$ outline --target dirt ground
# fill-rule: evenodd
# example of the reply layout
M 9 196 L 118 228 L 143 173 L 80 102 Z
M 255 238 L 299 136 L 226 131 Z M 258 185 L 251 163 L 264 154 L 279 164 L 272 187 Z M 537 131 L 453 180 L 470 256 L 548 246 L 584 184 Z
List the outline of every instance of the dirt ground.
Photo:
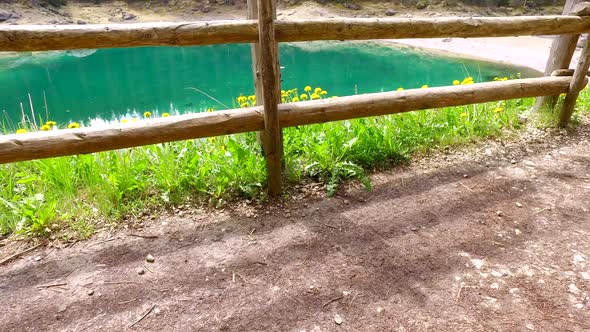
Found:
M 163 217 L 132 224 L 126 229 L 101 234 L 91 240 L 71 244 L 65 248 L 44 246 L 0 266 L 0 319 L 3 331 L 115 331 L 129 329 L 148 331 L 574 331 L 590 331 L 590 123 L 586 123 L 570 134 L 530 129 L 524 137 L 513 142 L 488 141 L 477 146 L 425 157 L 411 165 L 372 175 L 374 190 L 368 193 L 353 183 L 332 198 L 300 195 L 273 205 L 210 212 L 182 209 Z M 0 260 L 32 244 L 4 241 L 0 250 Z M 146 262 L 147 255 L 153 255 L 155 263 Z

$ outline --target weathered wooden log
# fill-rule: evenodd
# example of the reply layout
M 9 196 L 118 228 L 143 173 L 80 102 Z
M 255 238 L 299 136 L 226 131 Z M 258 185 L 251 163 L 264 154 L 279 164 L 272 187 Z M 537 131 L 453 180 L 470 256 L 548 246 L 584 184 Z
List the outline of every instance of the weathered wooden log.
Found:
M 280 20 L 275 23 L 276 38 L 277 42 L 285 42 L 319 40 L 352 40 L 418 38 L 469 37 L 484 37 L 499 36 L 577 34 L 590 30 L 590 17 L 568 16 L 522 16 L 518 17 L 460 17 L 438 18 L 354 18 L 291 20 Z M 0 25 L 0 51 L 34 51 L 166 45 L 177 46 L 234 43 L 252 43 L 258 40 L 256 20 L 236 20 L 230 21 L 190 22 L 176 23 L 149 23 L 93 25 Z
M 251 46 L 252 68 L 253 76 L 254 88 L 256 100 L 256 104 L 260 106 L 263 105 L 264 99 L 263 100 L 262 85 L 261 72 L 259 58 L 260 60 L 260 47 L 258 43 L 252 43 Z M 258 20 L 258 9 L 257 0 L 247 0 L 247 7 L 248 11 L 247 18 L 253 20 Z M 259 131 L 261 132 L 257 132 L 257 140 L 260 145 L 263 146 L 263 137 L 264 131 Z
M 205 45 L 231 43 L 242 43 L 253 42 L 257 40 L 257 22 L 253 20 L 237 20 L 235 21 L 214 21 L 204 22 L 152 23 L 81 25 L 6 25 L 0 26 L 0 51 L 36 51 L 127 47 L 168 45 L 173 46 Z
M 559 94 L 567 91 L 571 77 L 544 77 L 538 78 L 513 80 L 498 82 L 481 83 L 470 85 L 408 90 L 370 94 L 308 102 L 303 102 L 279 105 L 281 124 L 284 127 L 333 121 L 406 112 L 410 111 L 463 105 L 518 98 L 531 97 L 550 94 Z
M 4 163 L 118 149 L 165 142 L 262 130 L 264 126 L 262 106 L 251 108 L 176 116 L 147 120 L 136 123 L 115 126 L 111 128 L 85 128 L 0 136 L 0 163 Z M 408 90 L 397 92 L 388 92 L 284 104 L 279 105 L 280 126 L 286 127 L 348 119 L 454 106 L 544 95 L 556 95 L 567 92 L 572 78 L 568 77 L 543 77 L 500 82 L 480 83 L 470 85 Z
M 281 100 L 278 61 L 278 49 L 275 37 L 275 23 L 274 25 L 275 4 L 275 0 L 258 0 L 259 36 L 260 57 L 257 60 L 260 66 L 262 82 L 263 105 L 264 111 L 264 120 L 265 126 L 263 136 L 263 147 L 266 159 L 269 196 L 276 197 L 280 195 L 282 191 L 282 156 L 283 152 L 282 131 L 279 123 L 278 106 Z
M 568 124 L 573 112 L 579 93 L 587 84 L 587 76 L 590 65 L 590 39 L 586 39 L 585 43 L 573 76 L 569 86 L 569 88 L 563 104 L 560 115 L 560 126 L 564 127 Z
M 245 112 L 244 109 L 173 116 L 163 118 L 143 120 L 140 122 L 116 125 L 110 128 L 92 128 L 69 129 L 56 131 L 6 135 L 0 136 L 0 163 L 39 159 L 60 156 L 98 152 L 187 139 L 199 138 L 261 130 L 265 127 L 261 109 L 255 108 Z
M 560 69 L 568 69 L 570 65 L 578 41 L 581 33 L 588 31 L 586 30 L 569 34 L 561 35 L 554 37 L 551 47 L 544 74 L 548 77 L 554 71 Z M 557 102 L 558 96 L 542 96 L 535 100 L 534 110 L 538 111 L 542 109 L 553 109 Z M 564 15 L 570 15 L 574 8 L 581 0 L 566 0 L 562 13 Z
M 551 76 L 573 76 L 574 72 L 574 70 L 572 69 L 557 69 L 559 70 L 554 70 L 551 74 Z
M 529 35 L 549 35 L 579 33 L 590 29 L 590 19 L 574 16 L 522 16 L 520 17 L 468 17 L 436 18 L 364 19 L 354 18 L 320 19 L 276 21 L 276 32 L 278 41 L 345 40 L 392 39 L 413 38 L 478 37 L 491 37 Z

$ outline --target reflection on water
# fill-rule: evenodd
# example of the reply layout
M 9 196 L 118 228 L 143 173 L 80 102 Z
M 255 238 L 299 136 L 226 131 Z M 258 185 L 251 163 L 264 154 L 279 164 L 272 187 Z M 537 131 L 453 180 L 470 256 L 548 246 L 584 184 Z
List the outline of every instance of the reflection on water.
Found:
M 241 93 L 251 94 L 253 90 L 250 49 L 249 44 L 191 47 L 159 47 L 20 53 L 0 53 L 0 110 L 15 123 L 21 118 L 21 108 L 26 114 L 30 113 L 29 93 L 36 114 L 60 122 L 73 120 L 96 125 L 126 117 L 136 117 L 148 110 L 156 115 L 166 112 L 172 113 L 199 112 L 211 107 L 222 109 L 226 107 L 190 87 L 199 89 L 231 107 L 237 106 L 232 99 Z M 375 43 L 335 42 L 317 42 L 313 43 L 281 44 L 282 87 L 286 89 L 308 85 L 320 86 L 331 94 L 340 96 L 364 93 L 395 90 L 399 87 L 414 88 L 424 85 L 435 86 L 449 85 L 455 79 L 473 76 L 478 81 L 490 81 L 496 76 L 510 76 L 522 71 L 524 76 L 535 75 L 519 68 L 465 59 L 442 57 L 396 46 Z

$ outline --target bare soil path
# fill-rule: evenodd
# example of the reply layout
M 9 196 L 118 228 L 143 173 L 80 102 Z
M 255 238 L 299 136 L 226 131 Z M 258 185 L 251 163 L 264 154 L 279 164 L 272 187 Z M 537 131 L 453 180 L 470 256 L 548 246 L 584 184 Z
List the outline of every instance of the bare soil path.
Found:
M 147 223 L 140 229 L 129 228 L 63 249 L 39 248 L 0 267 L 0 322 L 2 331 L 117 331 L 121 330 L 164 331 L 584 331 L 590 331 L 590 125 L 584 124 L 569 136 L 535 131 L 521 141 L 506 144 L 490 141 L 476 148 L 426 158 L 407 167 L 372 175 L 376 184 L 372 192 L 365 192 L 352 185 L 333 198 L 307 198 L 261 209 L 249 217 L 239 212 L 181 213 Z M 18 251 L 15 244 L 0 247 L 0 259 Z M 154 263 L 145 262 L 149 253 L 156 259 Z

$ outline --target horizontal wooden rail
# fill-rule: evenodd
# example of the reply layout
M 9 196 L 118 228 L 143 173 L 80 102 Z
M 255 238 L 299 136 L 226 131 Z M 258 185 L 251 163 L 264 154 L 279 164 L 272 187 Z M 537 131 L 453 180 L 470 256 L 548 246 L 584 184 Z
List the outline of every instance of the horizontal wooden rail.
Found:
M 76 129 L 67 129 L 56 131 L 8 135 L 0 136 L 0 164 L 12 162 L 78 154 L 82 154 L 126 148 L 159 143 L 245 132 L 256 131 L 264 129 L 264 121 L 261 107 L 244 111 L 243 109 L 182 115 L 148 120 L 106 128 L 95 127 Z
M 590 18 L 574 16 L 531 16 L 509 17 L 457 17 L 423 18 L 375 19 L 342 18 L 336 19 L 324 19 L 281 21 L 276 21 L 277 39 L 282 42 L 287 42 L 321 40 L 361 40 L 384 39 L 423 38 L 439 38 L 454 37 L 458 38 L 477 37 L 492 37 L 530 35 L 554 35 L 587 32 L 590 28 Z
M 464 105 L 520 98 L 533 97 L 550 94 L 560 94 L 568 91 L 569 83 L 572 77 L 542 77 L 540 78 L 523 79 L 498 82 L 480 83 L 471 85 L 442 87 L 377 93 L 307 102 L 281 104 L 279 109 L 281 126 L 285 127 L 318 123 L 407 112 L 412 111 Z
M 121 125 L 110 128 L 85 128 L 0 136 L 0 163 L 4 163 L 95 152 L 166 142 L 262 130 L 264 126 L 264 117 L 260 106 L 251 108 L 174 116 Z M 547 95 L 556 95 L 567 92 L 572 77 L 543 77 L 499 82 L 481 83 L 470 85 L 407 90 L 398 92 L 385 92 L 322 100 L 283 104 L 279 105 L 279 118 L 281 127 L 285 127 L 397 113 L 450 106 L 455 106 L 509 99 Z
M 298 20 L 276 20 L 275 25 L 277 41 L 282 42 L 321 40 L 348 40 L 457 37 L 491 37 L 525 35 L 549 35 L 582 33 L 590 30 L 590 18 L 574 16 L 521 16 L 519 17 L 470 17 L 434 18 L 353 18 Z M 219 21 L 172 23 L 152 23 L 89 25 L 0 25 L 0 51 L 36 51 L 148 46 L 179 46 L 236 43 L 253 43 L 258 41 L 257 20 L 235 20 L 233 21 Z

